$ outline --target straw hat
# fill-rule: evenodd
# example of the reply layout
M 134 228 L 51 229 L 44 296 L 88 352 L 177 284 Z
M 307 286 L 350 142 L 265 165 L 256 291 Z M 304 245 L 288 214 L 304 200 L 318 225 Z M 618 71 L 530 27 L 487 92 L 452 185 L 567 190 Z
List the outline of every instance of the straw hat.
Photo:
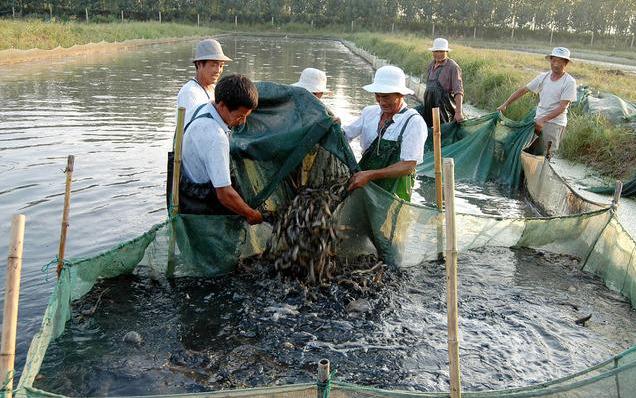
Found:
M 204 39 L 199 42 L 196 47 L 195 55 L 192 61 L 212 60 L 221 61 L 233 61 L 229 57 L 225 56 L 219 42 L 213 39 Z
M 373 82 L 374 83 L 364 86 L 363 89 L 372 93 L 398 93 L 404 95 L 414 94 L 414 91 L 406 87 L 406 80 L 404 72 L 400 68 L 389 65 L 380 68 L 376 71 Z
M 326 86 L 327 80 L 326 73 L 318 69 L 312 68 L 307 68 L 302 71 L 298 82 L 291 84 L 294 86 L 301 87 L 307 90 L 312 93 L 325 93 L 329 91 Z
M 433 42 L 433 47 L 429 48 L 430 51 L 443 51 L 450 52 L 451 50 L 448 46 L 448 42 L 446 39 L 442 38 L 435 38 Z
M 545 56 L 547 57 L 544 58 L 548 59 L 551 57 L 556 57 L 571 61 L 570 56 L 570 50 L 564 47 L 556 47 L 552 50 L 551 54 Z

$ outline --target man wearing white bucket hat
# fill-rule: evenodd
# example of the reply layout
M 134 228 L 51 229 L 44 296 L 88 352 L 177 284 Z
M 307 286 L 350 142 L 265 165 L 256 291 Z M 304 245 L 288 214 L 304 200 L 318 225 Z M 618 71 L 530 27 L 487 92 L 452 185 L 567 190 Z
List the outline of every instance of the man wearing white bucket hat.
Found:
M 427 125 L 432 126 L 432 109 L 436 107 L 440 109 L 440 122 L 445 123 L 455 121 L 459 123 L 463 121 L 463 98 L 464 94 L 461 68 L 454 60 L 448 57 L 449 48 L 447 39 L 437 38 L 433 42 L 433 46 L 429 49 L 433 55 L 433 61 L 427 66 L 426 88 L 424 96 L 424 105 L 419 107 Z
M 497 110 L 504 112 L 510 104 L 527 93 L 532 92 L 539 95 L 539 103 L 536 110 L 535 119 L 535 134 L 541 137 L 539 153 L 544 154 L 549 142 L 552 142 L 552 150 L 557 150 L 564 132 L 567 125 L 567 114 L 570 103 L 576 100 L 576 80 L 565 71 L 570 61 L 570 51 L 563 47 L 556 47 L 545 57 L 550 63 L 550 71 L 542 73 L 525 86 L 520 88 L 511 95 Z
M 219 80 L 226 62 L 231 61 L 229 57 L 225 56 L 219 42 L 213 39 L 204 39 L 197 43 L 194 57 L 192 61 L 195 65 L 196 73 L 195 77 L 183 85 L 178 94 L 177 101 L 177 107 L 184 107 L 186 110 L 186 123 L 189 121 L 192 111 L 202 104 L 214 102 L 214 91 L 215 83 Z
M 359 118 L 349 125 L 342 127 L 349 142 L 359 135 L 363 152 L 359 165 L 362 171 L 355 173 L 350 180 L 349 191 L 365 186 L 371 181 L 388 191 L 405 200 L 410 201 L 415 175 L 415 166 L 422 162 L 427 132 L 426 122 L 415 109 L 408 108 L 403 97 L 414 93 L 405 84 L 405 74 L 400 68 L 393 66 L 384 66 L 377 70 L 372 84 L 366 85 L 363 89 L 374 94 L 378 105 L 372 105 L 364 108 Z
M 328 92 L 326 85 L 327 81 L 327 77 L 325 72 L 321 70 L 313 68 L 307 68 L 302 71 L 298 82 L 291 84 L 295 86 L 304 88 L 313 94 L 319 99 L 321 99 L 324 93 Z

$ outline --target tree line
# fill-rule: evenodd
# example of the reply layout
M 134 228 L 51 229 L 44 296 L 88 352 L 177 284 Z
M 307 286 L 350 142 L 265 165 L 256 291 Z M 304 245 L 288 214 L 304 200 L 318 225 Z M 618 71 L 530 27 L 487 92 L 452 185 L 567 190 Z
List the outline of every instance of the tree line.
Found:
M 422 29 L 465 36 L 492 35 L 515 37 L 515 30 L 520 33 L 536 32 L 605 37 L 630 37 L 636 33 L 636 0 L 514 0 L 279 0 L 0 0 L 0 16 L 11 17 L 16 13 L 18 17 L 45 17 L 50 14 L 62 20 L 70 19 L 83 20 L 87 13 L 97 20 L 120 19 L 122 10 L 127 20 L 157 20 L 160 12 L 164 21 L 196 21 L 197 14 L 202 22 L 222 21 L 248 23 L 271 23 L 296 23 L 311 24 L 317 27 L 340 25 L 356 30 L 373 30 L 402 29 L 417 31 Z

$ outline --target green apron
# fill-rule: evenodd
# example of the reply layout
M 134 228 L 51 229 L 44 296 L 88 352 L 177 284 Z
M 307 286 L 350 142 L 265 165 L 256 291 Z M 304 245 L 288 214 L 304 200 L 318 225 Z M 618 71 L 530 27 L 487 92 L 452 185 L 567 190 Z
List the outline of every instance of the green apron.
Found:
M 363 170 L 375 170 L 384 168 L 401 161 L 400 159 L 402 138 L 409 121 L 414 115 L 410 115 L 404 124 L 396 141 L 392 141 L 381 138 L 380 133 L 363 154 L 358 166 Z M 396 195 L 400 198 L 410 202 L 412 190 L 415 180 L 415 170 L 411 174 L 398 177 L 375 180 L 373 182 L 387 191 Z

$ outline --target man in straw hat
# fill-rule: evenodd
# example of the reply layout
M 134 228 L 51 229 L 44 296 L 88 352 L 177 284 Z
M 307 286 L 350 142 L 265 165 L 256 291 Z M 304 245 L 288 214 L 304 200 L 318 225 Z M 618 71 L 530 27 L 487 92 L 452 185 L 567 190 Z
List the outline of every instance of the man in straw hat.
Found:
M 319 99 L 321 99 L 324 93 L 328 92 L 326 85 L 327 83 L 327 77 L 325 72 L 321 70 L 313 68 L 307 68 L 302 71 L 298 82 L 291 84 L 295 86 L 304 88 L 313 94 Z
M 429 48 L 433 55 L 433 59 L 427 69 L 426 88 L 424 96 L 424 104 L 419 108 L 428 126 L 432 126 L 433 121 L 432 116 L 432 109 L 436 107 L 440 110 L 440 122 L 445 123 L 455 121 L 459 123 L 463 121 L 463 98 L 464 94 L 461 68 L 454 60 L 448 57 L 449 49 L 447 40 L 442 38 L 436 38 L 433 42 L 433 47 Z
M 557 150 L 567 124 L 567 113 L 570 103 L 576 100 L 577 96 L 576 82 L 574 78 L 565 71 L 570 61 L 570 51 L 563 47 L 556 47 L 545 57 L 549 61 L 551 70 L 540 74 L 529 83 L 515 91 L 497 110 L 501 112 L 505 111 L 509 105 L 527 93 L 532 92 L 539 95 L 539 103 L 536 110 L 535 119 L 535 134 L 541 137 L 539 153 L 544 153 L 549 141 L 552 141 L 552 150 Z
M 362 171 L 353 174 L 348 188 L 350 191 L 364 186 L 371 181 L 390 192 L 405 200 L 410 201 L 415 178 L 415 166 L 422 161 L 427 132 L 426 123 L 416 110 L 408 108 L 403 97 L 414 92 L 405 86 L 405 74 L 400 68 L 393 66 L 384 66 L 377 70 L 372 84 L 366 85 L 363 89 L 374 94 L 378 104 L 365 107 L 359 118 L 349 125 L 342 127 L 349 142 L 359 135 L 363 152 L 359 165 Z
M 177 107 L 184 107 L 186 110 L 186 123 L 189 121 L 192 111 L 202 104 L 214 102 L 214 89 L 215 83 L 219 80 L 226 62 L 231 61 L 229 57 L 225 56 L 219 42 L 213 39 L 204 39 L 197 44 L 194 57 L 192 61 L 195 65 L 196 73 L 195 77 L 183 85 L 179 92 L 177 99 Z

